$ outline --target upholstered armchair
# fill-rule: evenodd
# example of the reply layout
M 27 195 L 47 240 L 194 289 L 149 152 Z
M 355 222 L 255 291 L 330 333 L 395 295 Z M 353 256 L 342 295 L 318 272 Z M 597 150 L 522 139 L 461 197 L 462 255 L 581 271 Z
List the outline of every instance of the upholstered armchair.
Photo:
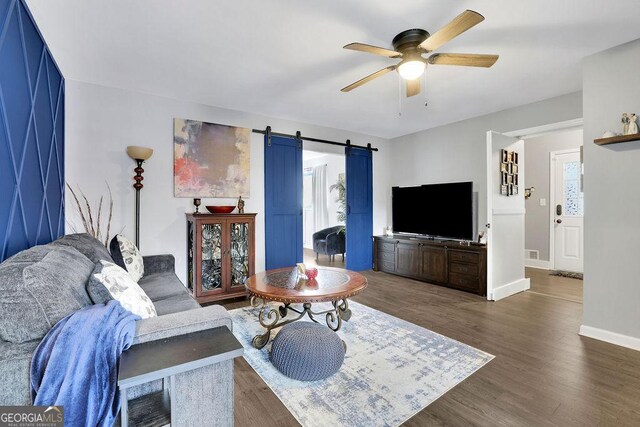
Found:
M 336 254 L 342 254 L 342 258 L 344 261 L 345 247 L 346 247 L 345 240 L 346 235 L 344 226 L 335 226 L 321 230 L 313 234 L 313 249 L 316 254 L 316 258 L 317 260 L 320 254 L 324 254 L 329 256 L 330 260 L 333 260 Z

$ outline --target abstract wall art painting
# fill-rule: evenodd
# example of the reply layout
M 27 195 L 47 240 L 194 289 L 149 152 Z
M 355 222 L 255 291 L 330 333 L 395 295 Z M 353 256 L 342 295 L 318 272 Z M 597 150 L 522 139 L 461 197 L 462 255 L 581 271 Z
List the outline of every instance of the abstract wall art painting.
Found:
M 193 120 L 174 118 L 174 197 L 187 197 L 236 198 L 241 195 L 245 198 L 250 197 L 250 129 L 235 127 Z

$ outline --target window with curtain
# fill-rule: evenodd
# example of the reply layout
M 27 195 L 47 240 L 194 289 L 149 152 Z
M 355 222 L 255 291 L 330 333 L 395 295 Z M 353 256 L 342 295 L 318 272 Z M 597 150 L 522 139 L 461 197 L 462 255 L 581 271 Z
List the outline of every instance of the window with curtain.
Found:
M 313 167 L 312 174 L 312 193 L 314 213 L 314 225 L 315 231 L 317 231 L 327 227 L 328 221 L 328 205 L 327 200 L 328 196 L 327 181 L 326 172 L 327 174 L 327 165 L 326 164 Z

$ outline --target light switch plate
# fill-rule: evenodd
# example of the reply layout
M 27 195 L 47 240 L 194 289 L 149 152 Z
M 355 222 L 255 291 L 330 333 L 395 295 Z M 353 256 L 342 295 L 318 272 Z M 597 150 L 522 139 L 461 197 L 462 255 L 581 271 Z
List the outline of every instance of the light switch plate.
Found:
M 539 203 L 540 206 L 545 206 L 547 205 L 546 200 L 545 198 L 540 198 Z

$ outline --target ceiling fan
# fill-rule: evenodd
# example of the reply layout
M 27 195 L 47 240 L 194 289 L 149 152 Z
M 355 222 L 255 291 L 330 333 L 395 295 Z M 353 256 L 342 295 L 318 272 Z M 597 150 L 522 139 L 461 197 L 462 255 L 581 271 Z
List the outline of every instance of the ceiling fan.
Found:
M 424 59 L 423 54 L 433 52 L 446 43 L 484 20 L 483 16 L 473 10 L 466 10 L 455 18 L 448 24 L 432 35 L 424 29 L 412 29 L 406 30 L 396 35 L 392 41 L 393 50 L 360 43 L 349 43 L 343 48 L 384 56 L 395 59 L 400 59 L 399 63 L 386 67 L 367 76 L 341 89 L 342 92 L 348 92 L 374 79 L 397 69 L 399 74 L 406 82 L 406 96 L 410 97 L 419 94 L 421 90 L 419 77 L 424 73 L 427 63 L 435 65 L 450 65 L 480 67 L 490 68 L 498 59 L 498 55 L 474 54 L 459 54 L 435 53 Z

